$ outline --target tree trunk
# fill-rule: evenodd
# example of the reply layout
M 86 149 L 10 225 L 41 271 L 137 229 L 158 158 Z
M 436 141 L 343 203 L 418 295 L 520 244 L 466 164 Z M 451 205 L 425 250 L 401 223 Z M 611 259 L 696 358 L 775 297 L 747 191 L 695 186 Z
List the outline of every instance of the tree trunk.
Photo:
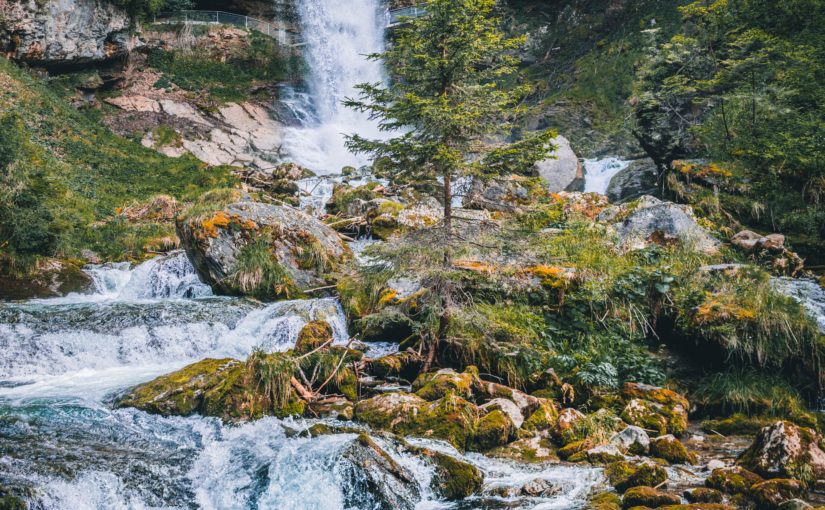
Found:
M 452 239 L 452 190 L 451 176 L 450 172 L 445 172 L 443 180 L 444 188 L 444 257 L 443 262 L 445 267 L 448 267 L 452 264 L 450 248 L 450 244 Z

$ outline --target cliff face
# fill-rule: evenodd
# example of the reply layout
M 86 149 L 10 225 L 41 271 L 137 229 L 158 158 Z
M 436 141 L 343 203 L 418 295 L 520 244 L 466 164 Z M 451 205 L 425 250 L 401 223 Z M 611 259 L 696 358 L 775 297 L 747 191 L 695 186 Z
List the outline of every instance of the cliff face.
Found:
M 34 65 L 51 67 L 83 65 L 111 61 L 126 55 L 139 44 L 139 40 L 130 32 L 131 19 L 126 12 L 106 2 L 98 0 L 10 0 L 0 3 L 0 49 L 8 58 Z

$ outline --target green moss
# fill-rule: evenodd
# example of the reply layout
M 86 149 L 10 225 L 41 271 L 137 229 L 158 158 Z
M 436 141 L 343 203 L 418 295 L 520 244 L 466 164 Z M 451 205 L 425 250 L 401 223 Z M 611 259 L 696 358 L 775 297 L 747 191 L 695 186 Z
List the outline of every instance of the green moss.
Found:
M 618 491 L 623 492 L 632 487 L 644 486 L 655 487 L 667 480 L 667 472 L 663 467 L 650 463 L 634 463 L 626 461 L 619 461 L 610 464 L 605 467 L 604 472 L 611 485 Z
M 594 510 L 620 510 L 622 501 L 620 496 L 611 492 L 603 492 L 589 497 L 587 508 Z
M 437 400 L 451 393 L 459 396 L 463 398 L 469 398 L 472 394 L 473 377 L 470 372 L 457 373 L 449 369 L 445 369 L 434 373 L 421 374 L 413 383 L 413 388 L 418 396 L 430 401 Z
M 712 488 L 698 488 L 687 490 L 684 494 L 685 498 L 691 503 L 722 503 L 724 499 L 723 494 L 719 491 Z
M 623 508 L 627 509 L 636 506 L 655 508 L 667 505 L 677 505 L 681 503 L 681 498 L 675 495 L 662 492 L 648 486 L 632 487 L 623 493 Z
M 803 498 L 808 494 L 804 483 L 798 480 L 777 478 L 754 484 L 751 488 L 751 493 L 754 500 L 757 504 L 758 508 L 769 509 L 778 509 L 782 503 L 788 500 Z
M 715 469 L 706 480 L 705 485 L 710 488 L 715 489 L 728 494 L 741 494 L 748 495 L 753 485 L 762 481 L 760 476 L 741 467 L 735 467 Z
M 305 325 L 299 333 L 295 346 L 295 352 L 300 354 L 307 353 L 316 349 L 325 344 L 331 343 L 333 336 L 333 330 L 327 321 L 312 321 Z
M 574 442 L 569 443 L 558 450 L 558 454 L 559 458 L 566 460 L 570 460 L 575 454 L 582 453 L 594 446 L 590 441 L 584 440 L 572 441 Z
M 727 436 L 734 436 L 738 435 L 745 436 L 751 436 L 756 434 L 763 428 L 775 422 L 775 418 L 759 417 L 750 417 L 743 414 L 737 413 L 729 417 L 720 419 L 706 420 L 702 422 L 702 429 L 707 432 L 714 433 L 718 433 Z
M 687 451 L 683 443 L 671 435 L 654 438 L 650 444 L 650 456 L 663 459 L 671 463 L 678 464 L 693 464 L 697 460 L 695 455 Z
M 480 451 L 485 451 L 508 443 L 515 430 L 512 422 L 506 414 L 499 410 L 493 410 L 481 418 L 477 424 L 475 433 L 472 440 L 473 449 Z
M 435 466 L 437 475 L 434 481 L 436 491 L 446 500 L 460 500 L 468 497 L 480 491 L 483 484 L 483 476 L 480 470 L 472 465 L 445 454 L 431 450 L 426 450 L 425 454 L 430 458 Z
M 539 407 L 524 421 L 520 430 L 528 432 L 540 432 L 548 430 L 555 425 L 558 415 L 558 411 L 551 400 L 543 399 L 539 402 Z

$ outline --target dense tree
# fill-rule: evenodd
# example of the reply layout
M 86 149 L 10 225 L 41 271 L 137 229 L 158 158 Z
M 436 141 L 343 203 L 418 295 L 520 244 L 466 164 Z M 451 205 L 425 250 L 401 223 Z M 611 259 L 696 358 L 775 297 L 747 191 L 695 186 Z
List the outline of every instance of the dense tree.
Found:
M 372 58 L 384 60 L 394 77 L 387 87 L 379 83 L 361 84 L 361 98 L 347 100 L 348 106 L 368 113 L 380 121 L 381 128 L 391 134 L 389 139 L 369 140 L 356 135 L 349 137 L 348 145 L 352 150 L 371 154 L 379 160 L 382 168 L 393 177 L 440 184 L 443 189 L 445 264 L 449 264 L 453 216 L 451 206 L 453 186 L 457 177 L 524 171 L 549 153 L 552 131 L 523 134 L 516 143 L 496 144 L 490 142 L 497 134 L 507 138 L 514 134 L 514 121 L 522 111 L 519 102 L 526 92 L 525 87 L 505 81 L 512 78 L 516 70 L 517 59 L 509 53 L 524 43 L 524 38 L 508 38 L 500 28 L 500 20 L 493 15 L 495 0 L 436 0 L 428 4 L 428 16 L 412 20 L 399 29 L 389 50 Z

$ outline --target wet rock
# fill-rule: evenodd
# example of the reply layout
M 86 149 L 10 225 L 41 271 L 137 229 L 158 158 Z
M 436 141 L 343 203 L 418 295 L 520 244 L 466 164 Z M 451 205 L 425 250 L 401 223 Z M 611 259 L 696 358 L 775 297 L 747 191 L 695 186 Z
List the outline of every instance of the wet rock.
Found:
M 583 168 L 577 156 L 573 151 L 568 140 L 561 135 L 549 141 L 558 148 L 553 154 L 553 158 L 537 162 L 534 167 L 535 173 L 546 182 L 548 191 L 552 192 L 571 191 L 577 191 L 583 187 Z
M 640 462 L 619 461 L 610 464 L 605 467 L 604 473 L 611 485 L 618 491 L 623 492 L 632 487 L 644 486 L 653 487 L 657 486 L 668 479 L 667 471 L 661 466 L 648 462 Z
M 391 377 L 399 377 L 408 381 L 413 379 L 414 376 L 419 373 L 425 360 L 418 353 L 411 351 L 404 351 L 375 359 L 367 360 L 365 368 L 368 373 L 376 377 L 382 378 Z
M 359 401 L 356 405 L 355 414 L 358 420 L 373 427 L 393 431 L 397 429 L 403 429 L 411 425 L 425 404 L 425 400 L 413 394 L 393 392 L 380 395 L 364 400 Z
M 622 505 L 622 501 L 620 496 L 612 492 L 603 492 L 590 497 L 589 499 L 587 508 L 594 510 L 620 510 Z
M 613 177 L 608 185 L 607 192 L 607 196 L 612 203 L 621 203 L 636 199 L 644 195 L 655 195 L 658 191 L 657 181 L 658 179 L 658 170 L 654 162 L 648 159 L 634 160 L 624 169 L 620 171 Z
M 354 404 L 345 397 L 328 397 L 323 399 L 314 401 L 307 404 L 305 414 L 312 417 L 325 418 L 344 420 L 352 420 L 354 413 Z
M 466 371 L 462 373 L 458 373 L 451 369 L 442 369 L 436 372 L 422 374 L 413 382 L 413 389 L 417 395 L 427 400 L 432 401 L 439 399 L 450 393 L 457 395 L 464 398 L 470 398 L 472 394 L 473 376 L 471 372 Z
M 725 462 L 718 459 L 713 459 L 708 462 L 706 466 L 706 469 L 711 472 L 717 469 L 719 469 L 727 467 L 727 464 Z
M 518 495 L 528 497 L 542 497 L 546 498 L 561 492 L 561 488 L 554 485 L 549 481 L 544 479 L 536 479 L 528 482 L 521 487 L 518 491 Z
M 345 506 L 349 508 L 364 508 L 413 510 L 420 497 L 418 486 L 411 472 L 399 464 L 386 452 L 382 449 L 367 434 L 361 434 L 342 453 L 340 459 L 340 472 L 345 481 L 342 485 L 345 496 Z
M 806 492 L 804 484 L 798 480 L 778 478 L 756 483 L 751 489 L 751 494 L 759 509 L 769 510 L 778 509 L 781 504 L 789 500 L 801 498 L 805 496 Z
M 690 503 L 722 503 L 724 499 L 723 493 L 715 489 L 705 488 L 695 488 L 684 491 L 684 498 Z
M 56 259 L 40 259 L 27 275 L 18 277 L 6 276 L 0 276 L 0 300 L 18 300 L 64 296 L 70 293 L 81 293 L 89 291 L 92 286 L 92 280 L 80 267 L 73 263 Z
M 487 452 L 485 454 L 492 457 L 509 459 L 521 462 L 529 463 L 559 461 L 556 449 L 548 437 L 535 436 L 522 438 Z
M 473 465 L 446 454 L 428 448 L 415 448 L 413 452 L 433 467 L 435 471 L 432 482 L 432 489 L 438 495 L 447 500 L 460 500 L 468 497 L 480 491 L 483 485 L 484 478 L 482 472 Z
M 786 501 L 785 501 L 778 506 L 779 510 L 808 510 L 814 507 L 801 499 L 791 499 Z
M 818 446 L 822 439 L 820 435 L 810 429 L 798 426 L 790 422 L 780 421 L 761 430 L 751 446 L 740 457 L 737 462 L 743 467 L 765 477 L 788 477 L 808 480 L 825 479 L 825 452 Z
M 36 66 L 64 66 L 109 62 L 123 58 L 140 45 L 140 41 L 131 31 L 131 19 L 124 10 L 110 3 L 97 0 L 20 0 L 0 3 L 0 49 L 7 57 Z
M 209 284 L 217 294 L 253 296 L 262 299 L 276 299 L 296 297 L 303 291 L 330 284 L 330 274 L 351 258 L 351 252 L 335 231 L 314 218 L 290 207 L 251 202 L 238 202 L 199 217 L 181 217 L 177 224 L 178 234 L 189 258 L 202 280 Z
M 294 347 L 295 353 L 304 354 L 313 351 L 322 347 L 322 346 L 331 344 L 333 339 L 333 331 L 331 326 L 325 321 L 311 321 L 304 326 L 300 331 Z
M 712 237 L 709 232 L 697 224 L 691 208 L 687 206 L 661 201 L 652 197 L 643 197 L 643 201 L 620 223 L 616 224 L 616 228 L 619 238 L 620 244 L 623 248 L 632 250 L 644 248 L 651 243 L 662 244 L 678 243 L 692 248 L 697 251 L 707 253 L 717 253 L 720 245 L 719 241 Z
M 752 486 L 757 483 L 763 481 L 762 477 L 739 466 L 734 467 L 714 469 L 711 474 L 705 481 L 706 486 L 728 494 L 741 494 L 748 495 Z
M 677 505 L 681 503 L 681 499 L 678 496 L 660 491 L 648 486 L 641 486 L 637 487 L 633 487 L 625 491 L 623 497 L 623 508 L 627 509 L 638 506 L 652 508 L 656 508 L 668 505 Z
M 669 505 L 659 507 L 660 510 L 736 510 L 736 507 L 724 504 L 710 503 L 690 503 L 692 504 Z
M 588 461 L 594 464 L 605 464 L 617 461 L 623 460 L 625 457 L 616 445 L 611 444 L 609 445 L 603 445 L 587 450 L 586 453 Z
M 653 439 L 650 444 L 650 456 L 663 459 L 673 464 L 694 464 L 696 460 L 695 455 L 688 452 L 683 443 L 677 439 L 672 435 L 665 435 Z
M 636 426 L 628 426 L 623 430 L 614 435 L 610 440 L 611 444 L 616 445 L 620 451 L 637 455 L 645 455 L 649 452 L 650 442 L 648 434 L 644 429 Z

